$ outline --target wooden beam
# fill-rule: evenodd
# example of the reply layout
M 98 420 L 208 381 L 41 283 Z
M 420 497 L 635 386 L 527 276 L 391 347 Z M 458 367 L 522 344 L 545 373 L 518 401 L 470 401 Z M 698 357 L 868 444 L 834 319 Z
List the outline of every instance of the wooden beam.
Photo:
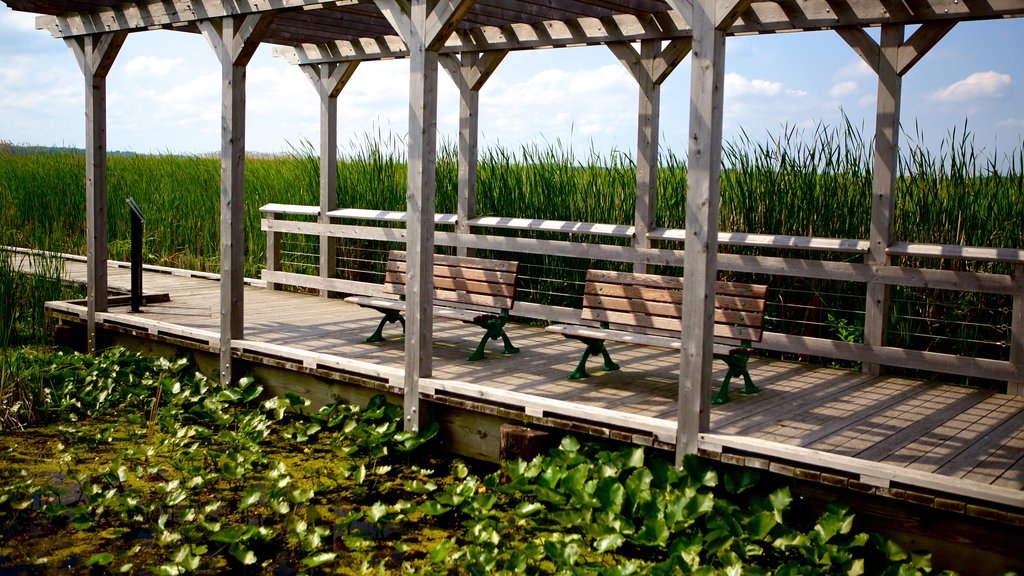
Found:
M 245 105 L 246 66 L 271 22 L 272 14 L 251 14 L 244 16 L 201 21 L 198 26 L 222 64 L 222 142 L 221 146 L 220 243 L 221 270 L 219 367 L 221 384 L 228 385 L 234 382 L 231 341 L 244 338 L 244 217 L 245 143 Z
M 318 221 L 323 224 L 330 224 L 329 212 L 337 208 L 337 98 L 356 70 L 360 62 L 345 62 L 316 65 L 304 65 L 300 67 L 317 91 L 320 103 L 320 168 L 319 181 L 320 195 Z M 334 278 L 336 274 L 336 255 L 337 238 L 327 235 L 319 235 L 319 273 L 322 279 Z M 321 289 L 321 296 L 328 297 L 329 291 Z
M 861 58 L 876 74 L 879 74 L 880 48 L 873 38 L 860 28 L 837 28 L 835 31 Z
M 432 296 L 433 291 L 432 272 L 434 241 L 437 91 L 438 53 L 428 49 L 427 37 L 428 0 L 410 0 L 411 32 L 407 42 L 410 53 L 410 90 L 407 214 L 407 260 L 408 266 L 407 289 L 407 325 L 405 343 L 405 395 L 404 399 L 405 429 L 414 432 L 419 430 L 422 413 L 419 409 L 419 379 L 432 376 Z
M 696 0 L 693 5 L 693 37 L 686 210 L 686 231 L 684 267 L 687 286 L 683 298 L 682 319 L 685 330 L 680 357 L 676 462 L 680 465 L 683 455 L 697 452 L 699 433 L 707 431 L 710 425 L 710 407 L 713 319 L 713 302 L 717 275 L 717 236 L 719 216 L 725 46 L 725 33 L 716 27 L 715 0 Z
M 938 22 L 926 23 L 919 28 L 899 47 L 897 71 L 900 76 L 905 74 L 956 25 L 955 21 Z
M 1024 7 L 1019 0 L 988 0 L 984 2 L 950 2 L 946 0 L 917 0 L 906 5 L 892 2 L 862 2 L 855 0 L 802 0 L 798 2 L 754 2 L 745 7 L 733 0 L 722 0 L 718 23 L 731 34 L 768 33 L 789 30 L 816 30 L 846 26 L 876 26 L 885 23 L 922 24 L 927 22 L 992 19 L 1024 15 Z M 562 46 L 577 43 L 595 44 L 610 41 L 635 41 L 643 39 L 669 39 L 690 35 L 689 0 L 666 0 L 672 9 L 650 15 L 621 12 L 602 17 L 583 17 L 566 21 L 547 20 L 529 24 L 515 23 L 504 26 L 485 25 L 456 31 L 457 39 L 444 41 L 446 50 L 462 44 L 460 51 Z M 306 10 L 328 6 L 346 7 L 360 4 L 362 0 L 256 0 L 249 2 L 218 0 L 146 0 L 82 12 L 38 17 L 35 25 L 60 38 L 109 32 L 181 27 L 203 20 L 265 12 Z M 467 5 L 447 0 L 434 14 L 432 24 L 436 39 L 444 37 L 464 14 Z M 386 19 L 402 13 L 400 6 L 409 0 L 378 0 L 377 6 L 387 6 Z M 729 28 L 721 24 L 734 15 L 740 16 Z M 408 26 L 392 24 L 401 35 Z M 285 42 L 285 35 L 276 41 Z
M 67 39 L 66 43 L 79 64 L 85 83 L 86 178 L 87 262 L 87 349 L 90 354 L 97 352 L 96 329 L 96 313 L 107 311 L 108 303 L 107 297 L 108 285 L 107 271 L 108 239 L 106 109 L 106 77 L 127 36 L 125 32 L 118 32 Z
M 411 33 L 410 10 L 409 0 L 373 0 L 383 15 L 392 26 L 400 38 L 408 45 Z
M 671 40 L 668 44 L 663 47 L 653 62 L 651 74 L 656 85 L 661 85 L 690 52 L 692 47 L 692 37 L 684 37 Z
M 268 12 L 277 10 L 300 9 L 307 7 L 317 7 L 328 4 L 337 5 L 337 1 L 325 2 L 321 0 L 257 0 L 249 2 L 238 2 L 227 0 L 149 0 L 144 2 L 123 3 L 113 7 L 103 6 L 91 11 L 74 12 L 57 16 L 39 16 L 36 20 L 36 28 L 49 30 L 56 37 L 67 37 L 117 31 L 130 31 L 179 26 L 206 20 Z M 359 4 L 357 0 L 342 0 L 340 4 L 347 5 Z
M 440 50 L 457 26 L 476 3 L 476 0 L 439 0 L 427 16 L 425 36 L 429 49 L 435 51 Z
M 716 28 L 721 30 L 726 31 L 739 19 L 740 15 L 748 9 L 752 5 L 752 0 L 717 0 L 716 13 Z
M 868 265 L 885 266 L 890 262 L 887 250 L 893 241 L 896 172 L 899 158 L 898 145 L 902 80 L 897 68 L 899 50 L 904 39 L 905 29 L 903 25 L 882 25 L 880 45 L 876 67 L 878 78 L 872 207 L 869 237 L 869 251 L 866 258 Z M 885 335 L 889 314 L 889 285 L 870 282 L 867 286 L 864 339 L 865 343 L 871 346 L 880 347 L 885 345 Z M 876 376 L 881 373 L 881 367 L 876 364 L 864 364 L 863 371 Z

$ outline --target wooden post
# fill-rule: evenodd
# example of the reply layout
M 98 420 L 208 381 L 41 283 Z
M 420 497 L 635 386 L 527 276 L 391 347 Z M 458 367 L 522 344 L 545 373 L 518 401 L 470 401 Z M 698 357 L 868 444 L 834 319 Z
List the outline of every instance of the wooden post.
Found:
M 85 148 L 86 162 L 87 278 L 87 349 L 90 354 L 97 352 L 96 327 L 96 314 L 107 310 L 107 296 L 108 288 L 107 269 L 108 239 L 106 115 L 106 77 L 127 36 L 127 32 L 117 32 L 65 39 L 66 43 L 76 59 L 84 76 L 85 86 L 86 144 Z
M 479 88 L 473 89 L 468 82 L 458 83 L 460 96 L 460 114 L 458 150 L 458 188 L 456 233 L 461 236 L 468 235 L 472 232 L 468 221 L 477 216 L 477 189 L 476 182 L 478 158 L 479 102 Z M 478 53 L 467 53 L 462 56 L 460 76 L 465 77 L 479 61 Z M 463 245 L 459 245 L 456 252 L 460 256 L 470 256 L 470 250 Z
M 691 49 L 691 38 L 673 40 L 663 51 L 661 40 L 642 40 L 640 55 L 629 43 L 615 42 L 607 44 L 611 51 L 636 80 L 639 86 L 637 159 L 636 164 L 636 191 L 633 248 L 651 248 L 651 243 L 648 235 L 656 227 L 657 191 L 657 176 L 659 153 L 660 86 Z M 648 266 L 645 258 L 638 257 L 634 260 L 633 271 L 641 273 L 647 272 Z
M 220 315 L 220 383 L 227 385 L 234 382 L 231 342 L 244 337 L 244 178 L 245 156 L 245 98 L 246 66 L 259 43 L 259 39 L 270 25 L 271 16 L 266 14 L 255 14 L 243 17 L 226 17 L 219 20 L 199 21 L 199 27 L 221 62 L 222 70 L 222 123 L 220 221 L 221 290 Z
M 693 42 L 692 50 L 691 102 L 690 107 L 684 265 L 685 285 L 682 307 L 682 323 L 684 327 L 681 341 L 676 449 L 676 462 L 680 465 L 684 454 L 696 453 L 700 433 L 710 427 L 711 368 L 713 345 L 713 304 L 717 271 L 717 237 L 719 216 L 721 148 L 725 49 L 725 32 L 717 27 L 716 2 L 712 0 L 695 0 L 692 5 Z
M 439 57 L 439 62 L 459 89 L 460 98 L 459 163 L 456 231 L 460 236 L 472 234 L 469 221 L 477 216 L 476 183 L 478 159 L 479 91 L 507 54 L 507 51 L 494 51 L 483 55 L 473 52 L 468 52 L 458 56 L 447 54 Z M 456 249 L 459 256 L 471 256 L 472 250 L 460 244 Z
M 407 218 L 407 325 L 405 343 L 405 388 L 404 401 L 406 431 L 418 432 L 422 415 L 419 409 L 418 383 L 420 377 L 429 377 L 432 373 L 432 296 L 433 292 L 432 271 L 434 244 L 437 88 L 438 52 L 428 49 L 427 32 L 428 0 L 411 0 L 410 5 L 410 34 L 406 41 L 410 55 L 410 89 Z
M 871 220 L 869 236 L 870 248 L 866 257 L 867 263 L 876 266 L 887 266 L 891 260 L 885 251 L 892 242 L 895 182 L 899 156 L 898 146 L 902 81 L 897 71 L 898 49 L 904 38 L 904 25 L 882 25 L 880 57 L 878 61 L 878 85 L 874 161 L 874 173 Z M 880 283 L 869 283 L 866 290 L 865 343 L 879 348 L 885 344 L 885 333 L 889 315 L 889 285 Z M 872 375 L 879 375 L 882 370 L 879 364 L 865 363 L 862 371 Z
M 358 61 L 341 63 L 326 63 L 318 65 L 302 65 L 301 68 L 317 91 L 320 102 L 320 193 L 318 223 L 323 224 L 330 224 L 329 212 L 337 208 L 337 98 L 358 66 Z M 337 238 L 322 234 L 319 238 L 319 275 L 323 286 L 336 275 L 336 254 Z M 323 298 L 329 296 L 329 291 L 325 287 L 320 289 L 320 294 Z
M 659 147 L 660 83 L 655 83 L 653 67 L 654 60 L 660 51 L 661 41 L 645 40 L 641 42 L 640 65 L 642 72 L 639 76 L 638 125 L 636 171 L 636 189 L 634 235 L 632 242 L 635 248 L 649 248 L 651 244 L 648 235 L 656 226 L 657 191 L 657 176 Z M 649 270 L 645 258 L 637 257 L 634 261 L 633 272 L 644 273 Z
M 895 187 L 899 158 L 899 139 L 902 78 L 955 24 L 948 21 L 924 24 L 904 43 L 905 27 L 899 24 L 883 24 L 881 28 L 881 44 L 877 43 L 860 28 L 841 28 L 836 31 L 878 75 L 872 206 L 867 263 L 874 266 L 888 266 L 891 260 L 886 251 L 893 241 L 893 224 L 895 201 Z M 884 346 L 889 313 L 889 285 L 880 283 L 867 283 L 866 299 L 864 343 L 876 347 Z M 883 368 L 875 363 L 863 363 L 864 373 L 878 376 Z
M 266 231 L 266 270 L 270 272 L 281 271 L 281 235 L 273 230 Z M 282 285 L 272 282 L 267 281 L 266 288 L 270 290 L 279 290 Z M 272 221 L 277 219 L 277 213 L 270 212 L 265 215 L 266 220 Z
M 1013 304 L 1010 334 L 1010 351 L 1009 360 L 1019 373 L 1024 373 L 1024 294 L 1020 293 L 1024 291 L 1024 265 L 1018 263 L 1014 268 L 1013 276 L 1018 292 L 1013 298 Z M 1024 397 L 1024 379 L 1008 382 L 1007 393 Z

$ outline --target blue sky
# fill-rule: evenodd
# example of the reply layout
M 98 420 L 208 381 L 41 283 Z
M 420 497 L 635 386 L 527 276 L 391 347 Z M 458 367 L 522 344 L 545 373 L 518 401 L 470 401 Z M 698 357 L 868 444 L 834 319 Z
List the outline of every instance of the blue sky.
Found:
M 511 53 L 481 91 L 480 135 L 482 146 L 517 147 L 525 143 L 559 141 L 576 149 L 635 151 L 637 91 L 634 81 L 605 47 L 590 47 Z M 732 140 L 741 129 L 759 142 L 787 127 L 808 129 L 818 123 L 841 126 L 843 113 L 868 136 L 872 135 L 876 84 L 872 73 L 833 31 L 730 38 L 727 45 L 724 137 Z M 960 23 L 904 77 L 903 128 L 912 135 L 920 128 L 925 144 L 934 148 L 955 129 L 958 133 L 966 123 L 981 154 L 1002 156 L 1024 143 L 1024 61 L 1018 48 L 1024 44 L 1024 19 Z M 108 148 L 139 152 L 204 153 L 219 150 L 220 104 L 219 64 L 203 38 L 193 34 L 159 31 L 130 34 L 108 77 Z M 82 76 L 64 42 L 34 28 L 34 16 L 13 11 L 0 2 L 0 141 L 51 146 L 82 146 L 84 139 L 84 92 Z M 250 151 L 276 153 L 318 138 L 318 103 L 312 87 L 296 68 L 273 56 L 270 45 L 262 45 L 249 65 L 247 143 Z M 408 64 L 405 60 L 363 63 L 339 99 L 339 143 L 343 148 L 378 131 L 403 137 L 407 130 Z M 690 65 L 688 57 L 662 87 L 662 146 L 682 154 L 686 148 Z M 458 124 L 457 90 L 442 70 L 438 116 L 440 138 L 453 138 Z

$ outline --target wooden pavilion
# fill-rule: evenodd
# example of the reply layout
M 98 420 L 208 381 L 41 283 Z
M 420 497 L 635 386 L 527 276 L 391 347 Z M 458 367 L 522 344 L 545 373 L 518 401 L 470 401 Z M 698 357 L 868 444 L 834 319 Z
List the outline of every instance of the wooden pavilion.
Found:
M 211 345 L 219 354 L 220 378 L 230 383 L 247 338 L 244 324 L 243 231 L 246 66 L 259 42 L 277 45 L 277 54 L 302 67 L 319 94 L 321 105 L 320 206 L 267 206 L 264 226 L 268 236 L 267 285 L 292 284 L 327 292 L 372 293 L 376 288 L 336 279 L 328 253 L 337 238 L 353 234 L 406 243 L 409 270 L 408 323 L 401 381 L 408 427 L 418 429 L 422 388 L 439 389 L 434 374 L 431 259 L 436 246 L 556 254 L 631 263 L 637 272 L 655 264 L 681 266 L 685 271 L 682 350 L 678 357 L 678 407 L 673 441 L 678 458 L 699 450 L 720 452 L 731 444 L 753 453 L 783 455 L 825 467 L 830 459 L 711 433 L 713 295 L 719 270 L 847 280 L 864 284 L 866 297 L 864 342 L 858 344 L 780 334 L 765 334 L 767 349 L 864 362 L 866 373 L 878 375 L 887 366 L 926 368 L 1005 381 L 1010 395 L 1024 392 L 1024 250 L 907 243 L 893 237 L 894 189 L 898 150 L 902 77 L 961 21 L 1024 17 L 1024 0 L 441 0 L 142 0 L 3 0 L 14 9 L 38 13 L 37 26 L 65 40 L 81 66 L 86 90 L 88 260 L 87 332 L 90 350 L 96 346 L 97 321 L 107 310 L 106 77 L 127 34 L 162 29 L 203 34 L 221 62 L 223 85 L 219 334 Z M 723 96 L 726 47 L 728 36 L 834 29 L 878 76 L 878 83 L 870 237 L 861 240 L 720 232 L 719 213 Z M 605 44 L 629 71 L 639 86 L 636 201 L 634 225 L 516 220 L 499 216 L 477 216 L 475 192 L 479 91 L 509 51 Z M 407 210 L 404 214 L 364 213 L 336 206 L 337 98 L 360 62 L 407 57 L 410 67 Z M 1009 360 L 974 358 L 892 348 L 884 342 L 889 286 L 902 285 L 1009 295 L 1013 300 Z M 655 222 L 660 86 L 688 54 L 692 56 L 685 229 L 660 229 Z M 436 115 L 439 68 L 450 74 L 460 92 L 459 177 L 458 214 L 435 214 Z M 275 238 L 284 233 L 314 234 L 321 242 L 319 276 L 298 277 L 276 265 Z M 487 233 L 498 228 L 580 232 L 628 239 L 628 245 L 578 245 L 569 240 L 520 240 Z M 1014 268 L 1011 275 L 903 267 L 894 260 L 904 256 L 1004 263 Z M 861 254 L 863 262 L 722 254 L 718 248 L 727 245 Z M 382 226 L 342 224 L 340 220 L 405 221 L 401 234 Z M 516 313 L 559 321 L 564 311 L 536 306 Z M 886 475 L 850 464 L 869 484 Z M 999 504 L 1024 509 L 1024 497 L 1009 494 Z M 307 222 L 277 218 L 281 215 L 306 216 Z M 437 231 L 437 222 L 451 223 L 451 231 Z M 879 42 L 865 30 L 880 27 Z

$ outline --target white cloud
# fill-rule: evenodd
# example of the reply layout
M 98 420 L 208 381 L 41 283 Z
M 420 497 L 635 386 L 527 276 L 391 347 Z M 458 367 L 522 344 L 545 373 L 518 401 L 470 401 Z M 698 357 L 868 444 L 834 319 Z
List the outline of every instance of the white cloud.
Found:
M 748 95 L 770 96 L 774 96 L 782 92 L 784 86 L 780 83 L 761 79 L 750 80 L 737 73 L 727 73 L 725 76 L 725 95 L 729 97 L 740 97 Z
M 833 98 L 841 98 L 854 94 L 858 89 L 858 84 L 854 81 L 850 80 L 848 81 L 843 81 L 833 85 L 829 91 L 829 95 Z
M 998 122 L 996 126 L 1003 128 L 1024 128 L 1024 118 L 1008 118 Z
M 519 81 L 509 81 L 499 73 L 486 84 L 481 96 L 480 130 L 489 142 L 527 142 L 539 135 L 548 140 L 572 140 L 574 135 L 590 139 L 634 132 L 636 120 L 636 83 L 621 65 L 617 63 L 589 68 L 566 70 L 555 68 L 544 69 Z
M 931 98 L 936 101 L 943 102 L 958 102 L 986 98 L 999 98 L 1005 96 L 1012 85 L 1012 79 L 1010 75 L 993 71 L 975 72 L 964 79 L 932 93 Z
M 125 64 L 125 72 L 130 75 L 163 76 L 177 69 L 184 61 L 180 58 L 166 58 L 146 56 L 142 55 L 134 58 Z

